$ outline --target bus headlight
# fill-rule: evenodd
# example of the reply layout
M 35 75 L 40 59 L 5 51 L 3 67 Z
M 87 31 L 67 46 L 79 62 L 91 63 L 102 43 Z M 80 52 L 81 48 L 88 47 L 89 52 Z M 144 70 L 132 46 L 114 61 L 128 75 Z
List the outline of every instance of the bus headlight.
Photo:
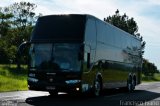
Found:
M 68 84 L 75 84 L 81 82 L 81 80 L 66 80 L 65 83 Z
M 38 79 L 34 78 L 28 77 L 28 81 L 30 81 L 36 83 L 38 82 Z

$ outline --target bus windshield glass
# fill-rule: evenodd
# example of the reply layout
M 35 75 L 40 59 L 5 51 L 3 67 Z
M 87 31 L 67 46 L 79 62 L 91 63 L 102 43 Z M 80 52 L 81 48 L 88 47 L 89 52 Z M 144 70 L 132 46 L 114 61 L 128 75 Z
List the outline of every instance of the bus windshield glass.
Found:
M 78 55 L 80 47 L 80 44 L 76 44 L 60 43 L 49 44 L 45 44 L 41 43 L 43 44 L 31 44 L 30 53 L 30 67 L 33 68 L 34 68 L 39 71 L 45 71 L 43 70 L 50 71 L 60 71 L 58 70 L 65 71 L 80 71 L 80 67 L 81 63 L 78 59 Z

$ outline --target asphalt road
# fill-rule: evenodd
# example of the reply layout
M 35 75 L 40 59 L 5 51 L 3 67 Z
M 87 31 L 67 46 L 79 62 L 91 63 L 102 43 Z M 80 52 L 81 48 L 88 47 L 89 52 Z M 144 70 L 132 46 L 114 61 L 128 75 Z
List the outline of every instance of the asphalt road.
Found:
M 14 92 L 0 93 L 0 106 L 137 106 L 141 105 L 146 106 L 160 106 L 160 82 L 155 82 L 153 83 L 143 83 L 137 86 L 135 91 L 131 93 L 128 93 L 121 90 L 117 90 L 117 89 L 105 91 L 103 96 L 101 97 L 96 98 L 92 97 L 81 97 L 73 96 L 65 94 L 60 94 L 56 97 L 51 97 L 48 92 L 28 91 L 20 91 Z

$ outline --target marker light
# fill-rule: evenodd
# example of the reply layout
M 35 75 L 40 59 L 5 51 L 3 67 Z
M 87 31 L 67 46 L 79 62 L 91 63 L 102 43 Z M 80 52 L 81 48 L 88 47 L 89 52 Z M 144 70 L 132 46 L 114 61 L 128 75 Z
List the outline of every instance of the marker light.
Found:
M 77 88 L 75 89 L 78 91 L 81 89 Z

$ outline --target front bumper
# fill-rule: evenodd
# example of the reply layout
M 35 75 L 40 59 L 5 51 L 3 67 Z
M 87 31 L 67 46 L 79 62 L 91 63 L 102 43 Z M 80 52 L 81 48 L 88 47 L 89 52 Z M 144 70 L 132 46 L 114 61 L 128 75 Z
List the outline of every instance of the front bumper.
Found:
M 81 87 L 81 82 L 76 83 L 72 84 L 68 84 L 64 82 L 58 83 L 53 83 L 44 81 L 40 81 L 36 82 L 28 81 L 28 87 L 30 90 L 43 91 L 54 91 L 55 90 L 59 92 L 69 92 L 67 93 L 74 92 L 82 92 Z

